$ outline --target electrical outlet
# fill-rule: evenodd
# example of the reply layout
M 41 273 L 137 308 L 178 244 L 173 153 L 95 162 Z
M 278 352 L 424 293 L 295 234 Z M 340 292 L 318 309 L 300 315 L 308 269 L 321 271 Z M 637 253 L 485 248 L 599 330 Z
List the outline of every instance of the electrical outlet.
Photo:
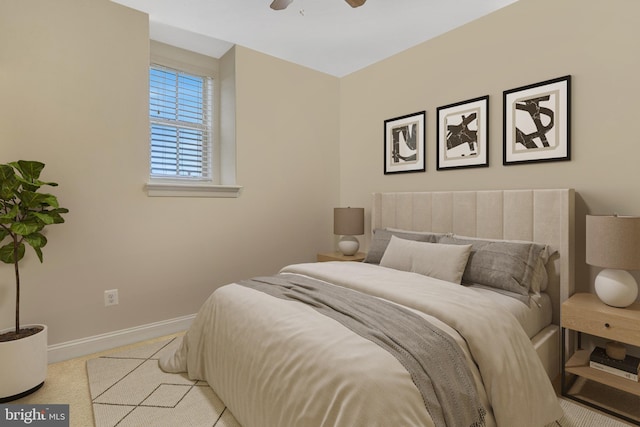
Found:
M 104 295 L 104 302 L 105 306 L 109 306 L 116 305 L 119 303 L 118 296 L 118 289 L 114 289 L 110 290 L 105 290 Z

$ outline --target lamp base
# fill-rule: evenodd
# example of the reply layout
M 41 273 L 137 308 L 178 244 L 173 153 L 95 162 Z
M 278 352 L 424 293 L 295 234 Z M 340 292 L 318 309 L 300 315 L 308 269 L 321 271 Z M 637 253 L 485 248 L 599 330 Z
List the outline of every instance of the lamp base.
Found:
M 638 286 L 633 276 L 628 272 L 624 270 L 610 269 L 603 269 L 597 276 L 595 280 L 595 292 L 601 301 L 610 306 L 623 308 L 632 304 L 636 299 L 638 295 Z
M 338 243 L 338 247 L 341 253 L 345 255 L 351 256 L 356 254 L 359 248 L 359 242 L 357 238 L 353 236 L 342 236 Z
M 618 360 L 624 360 L 626 355 L 626 347 L 622 344 L 618 342 L 612 341 L 606 342 L 605 351 L 607 356 L 613 359 Z

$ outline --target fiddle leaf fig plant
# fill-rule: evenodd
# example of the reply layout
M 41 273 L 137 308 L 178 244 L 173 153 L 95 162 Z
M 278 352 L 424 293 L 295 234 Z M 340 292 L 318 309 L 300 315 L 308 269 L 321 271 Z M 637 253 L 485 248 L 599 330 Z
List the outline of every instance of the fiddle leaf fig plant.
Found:
M 44 186 L 58 186 L 53 182 L 45 182 L 38 179 L 46 164 L 36 161 L 29 161 L 21 160 L 0 165 L 0 246 L 0 261 L 13 265 L 15 274 L 16 295 L 15 310 L 15 331 L 3 335 L 5 340 L 18 339 L 33 333 L 20 328 L 20 285 L 19 262 L 24 257 L 26 244 L 32 247 L 41 262 L 43 262 L 42 248 L 47 244 L 47 239 L 42 233 L 43 229 L 50 225 L 64 222 L 62 214 L 68 213 L 68 209 L 60 207 L 55 195 L 39 192 L 40 188 Z

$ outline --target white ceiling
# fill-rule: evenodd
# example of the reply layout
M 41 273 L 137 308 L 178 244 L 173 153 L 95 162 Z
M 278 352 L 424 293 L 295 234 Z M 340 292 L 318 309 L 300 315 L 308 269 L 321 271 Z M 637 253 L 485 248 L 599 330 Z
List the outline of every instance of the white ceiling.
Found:
M 147 13 L 150 19 L 150 35 L 152 39 L 216 57 L 225 53 L 232 45 L 236 44 L 335 76 L 342 77 L 517 1 L 513 0 L 369 0 L 360 8 L 351 8 L 344 0 L 294 0 L 286 10 L 276 11 L 270 9 L 270 0 L 111 0 Z

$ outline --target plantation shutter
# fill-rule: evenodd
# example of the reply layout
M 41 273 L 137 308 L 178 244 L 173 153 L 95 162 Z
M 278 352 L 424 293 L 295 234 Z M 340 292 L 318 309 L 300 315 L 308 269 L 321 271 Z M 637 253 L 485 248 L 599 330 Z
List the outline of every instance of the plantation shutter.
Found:
M 150 88 L 150 98 L 149 103 L 151 152 L 150 157 L 151 177 L 210 180 L 212 173 L 211 168 L 212 134 L 212 96 L 213 86 L 211 78 L 194 75 L 154 64 L 150 68 L 149 80 Z

